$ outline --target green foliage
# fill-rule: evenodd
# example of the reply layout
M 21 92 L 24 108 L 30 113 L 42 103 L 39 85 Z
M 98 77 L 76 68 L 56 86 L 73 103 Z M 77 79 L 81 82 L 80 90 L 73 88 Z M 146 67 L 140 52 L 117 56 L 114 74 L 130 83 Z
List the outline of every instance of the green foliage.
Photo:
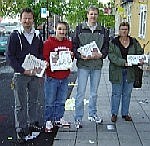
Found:
M 102 25 L 104 25 L 109 28 L 115 26 L 115 21 L 113 20 L 115 20 L 113 15 L 104 15 L 103 9 L 103 5 L 102 3 L 98 3 L 98 1 L 96 0 L 77 0 L 75 1 L 73 0 L 69 2 L 69 12 L 68 10 L 65 16 L 66 20 L 71 24 L 71 26 L 75 27 L 77 24 L 85 20 L 86 18 L 86 12 L 87 8 L 91 5 L 97 6 L 98 7 L 100 12 L 98 20 Z
M 100 9 L 99 22 L 107 27 L 114 27 L 114 16 L 110 15 L 104 15 L 102 9 L 103 9 L 103 5 L 102 3 L 98 3 L 98 0 L 70 0 L 69 3 L 66 3 L 66 0 L 40 0 L 39 3 L 36 3 L 35 0 L 15 0 L 17 2 L 14 2 L 14 0 L 1 0 L 0 1 L 0 16 L 12 16 L 18 14 L 22 8 L 29 7 L 33 9 L 34 10 L 35 18 L 35 24 L 37 27 L 40 23 L 41 24 L 47 20 L 45 18 L 41 18 L 41 8 L 45 7 L 48 8 L 48 9 L 50 13 L 50 17 L 54 14 L 58 15 L 62 18 L 60 19 L 64 18 L 73 28 L 79 23 L 85 20 L 86 18 L 86 10 L 90 5 L 94 5 L 98 7 Z
M 115 24 L 115 16 L 113 15 L 99 15 L 98 21 L 102 24 L 100 25 L 106 26 L 108 28 L 114 28 Z

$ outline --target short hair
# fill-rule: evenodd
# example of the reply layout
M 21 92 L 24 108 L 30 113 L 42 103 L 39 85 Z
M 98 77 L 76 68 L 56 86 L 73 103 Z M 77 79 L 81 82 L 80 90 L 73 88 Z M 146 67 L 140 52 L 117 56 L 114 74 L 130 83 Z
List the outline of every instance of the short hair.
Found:
M 69 27 L 68 23 L 63 21 L 58 21 L 55 26 L 56 29 L 58 25 L 61 24 L 65 25 L 67 30 Z
M 22 15 L 24 12 L 31 13 L 33 16 L 34 19 L 34 13 L 32 9 L 30 8 L 26 8 L 22 9 L 20 14 L 20 18 L 22 18 Z
M 87 13 L 88 15 L 89 11 L 92 11 L 90 10 L 95 11 L 95 9 L 98 13 L 99 15 L 99 10 L 96 6 L 90 5 L 92 6 L 89 6 L 88 10 L 87 8 Z
M 130 26 L 128 22 L 121 22 L 119 26 L 119 30 L 121 26 L 127 26 L 128 28 L 128 30 L 130 30 Z

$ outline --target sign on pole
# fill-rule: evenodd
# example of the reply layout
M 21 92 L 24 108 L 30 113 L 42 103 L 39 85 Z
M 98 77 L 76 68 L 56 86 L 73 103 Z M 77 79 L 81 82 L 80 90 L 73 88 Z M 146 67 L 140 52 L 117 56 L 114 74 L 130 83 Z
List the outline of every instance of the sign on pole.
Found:
M 41 18 L 47 18 L 47 8 L 41 8 Z

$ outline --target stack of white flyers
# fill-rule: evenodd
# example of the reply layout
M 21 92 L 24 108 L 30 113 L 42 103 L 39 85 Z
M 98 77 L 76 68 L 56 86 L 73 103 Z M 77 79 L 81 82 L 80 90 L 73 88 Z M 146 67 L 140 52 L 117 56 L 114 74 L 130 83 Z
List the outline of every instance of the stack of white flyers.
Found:
M 70 53 L 69 48 L 64 48 L 60 47 L 55 49 L 56 52 L 50 52 L 50 66 L 52 71 L 59 70 L 67 70 L 71 68 L 73 63 L 72 64 L 71 51 Z
M 46 67 L 46 62 L 42 60 L 35 57 L 34 55 L 28 54 L 28 56 L 27 54 L 23 64 L 22 63 L 22 67 L 26 70 L 36 70 L 36 74 L 34 74 L 38 77 L 42 77 L 45 71 Z
M 143 63 L 148 63 L 149 57 L 149 55 L 127 55 L 127 60 L 128 64 L 132 66 L 133 65 L 138 65 L 138 62 L 139 64 L 141 60 L 145 62 Z
M 88 56 L 92 56 L 92 52 L 96 52 L 100 53 L 100 51 L 95 41 L 94 41 L 89 44 L 87 44 L 79 48 L 78 49 L 78 53 L 79 51 L 81 55 L 88 57 Z

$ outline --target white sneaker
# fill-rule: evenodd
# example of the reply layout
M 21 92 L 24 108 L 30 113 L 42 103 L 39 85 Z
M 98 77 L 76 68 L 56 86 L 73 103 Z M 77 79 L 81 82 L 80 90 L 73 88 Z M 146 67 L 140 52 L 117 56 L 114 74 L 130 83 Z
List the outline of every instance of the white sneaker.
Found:
M 70 124 L 71 126 L 70 122 L 64 120 L 64 118 L 61 118 L 60 121 L 55 121 L 55 125 L 59 127 L 65 127 L 63 128 L 67 127 L 65 128 L 70 128 Z
M 75 128 L 80 129 L 78 128 L 82 128 L 82 122 L 78 120 L 76 121 L 75 122 Z
M 99 124 L 101 124 L 103 121 L 104 120 L 96 115 L 93 116 L 89 116 L 88 119 L 89 121 L 93 121 Z
M 46 132 L 52 132 L 53 125 L 51 121 L 46 121 L 45 133 Z

